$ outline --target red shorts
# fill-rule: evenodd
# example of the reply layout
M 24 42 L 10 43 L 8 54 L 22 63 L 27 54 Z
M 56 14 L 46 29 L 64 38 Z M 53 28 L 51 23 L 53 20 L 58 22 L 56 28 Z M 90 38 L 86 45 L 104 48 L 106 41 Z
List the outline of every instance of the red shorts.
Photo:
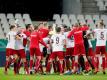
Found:
M 6 56 L 9 56 L 15 54 L 15 50 L 14 49 L 6 48 Z
M 58 57 L 58 59 L 63 60 L 64 59 L 64 55 L 63 51 L 59 51 L 55 52 L 52 52 L 52 55 L 51 53 L 49 59 L 56 59 L 54 58 Z
M 92 47 L 91 49 L 90 47 L 88 51 L 88 56 L 94 56 L 93 51 Z
M 20 57 L 22 58 L 26 58 L 25 50 L 23 49 L 19 49 L 21 50 L 16 50 L 16 54 Z
M 106 54 L 106 46 L 96 46 L 96 54 Z
M 73 56 L 78 55 L 85 55 L 85 49 L 84 44 L 75 44 L 74 48 L 74 52 Z
M 74 48 L 67 48 L 66 51 L 66 56 L 72 56 L 74 53 Z
M 30 48 L 30 56 L 34 56 L 34 55 L 38 56 L 42 56 L 42 54 L 39 48 Z

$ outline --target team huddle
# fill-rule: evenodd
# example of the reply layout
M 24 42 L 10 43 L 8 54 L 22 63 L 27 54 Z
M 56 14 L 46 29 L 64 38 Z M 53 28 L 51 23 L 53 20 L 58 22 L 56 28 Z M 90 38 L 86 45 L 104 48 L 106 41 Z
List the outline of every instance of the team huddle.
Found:
M 6 37 L 8 41 L 6 49 L 6 59 L 5 70 L 5 74 L 8 74 L 8 69 L 13 62 L 14 71 L 14 74 L 19 74 L 20 69 L 23 63 L 25 74 L 32 74 L 36 73 L 45 74 L 50 74 L 52 68 L 53 66 L 54 72 L 55 73 L 59 73 L 59 75 L 68 74 L 81 74 L 86 75 L 91 72 L 92 74 L 96 74 L 100 71 L 99 67 L 100 63 L 100 58 L 102 55 L 102 63 L 101 65 L 103 74 L 105 74 L 106 66 L 106 45 L 107 29 L 105 29 L 103 21 L 100 21 L 97 26 L 96 29 L 92 30 L 85 24 L 83 25 L 79 23 L 76 23 L 74 26 L 70 27 L 65 26 L 67 25 L 56 26 L 58 25 L 51 27 L 53 26 L 45 26 L 44 23 L 40 23 L 38 26 L 34 26 L 30 24 L 26 25 L 26 29 L 21 28 L 16 25 L 11 25 L 10 27 L 10 31 L 6 36 Z M 28 48 L 29 50 L 29 54 L 30 58 L 29 62 L 26 58 L 26 52 L 25 48 Z M 96 41 L 96 47 L 94 51 L 93 48 L 91 41 L 91 40 L 95 39 Z

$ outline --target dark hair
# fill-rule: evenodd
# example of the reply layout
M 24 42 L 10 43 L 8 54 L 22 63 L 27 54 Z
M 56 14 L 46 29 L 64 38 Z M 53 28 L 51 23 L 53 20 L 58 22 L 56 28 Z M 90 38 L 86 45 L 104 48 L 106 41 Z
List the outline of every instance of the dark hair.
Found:
M 37 30 L 38 28 L 38 26 L 36 24 L 34 27 L 34 30 Z
M 56 32 L 60 32 L 61 30 L 61 28 L 60 27 L 56 27 Z
M 44 23 L 41 22 L 37 25 L 39 26 Z
M 30 25 L 32 24 L 27 24 L 26 27 L 26 29 L 30 28 Z
M 11 25 L 10 28 L 10 30 L 14 28 L 15 27 L 17 27 L 15 25 Z
M 52 27 L 53 26 L 48 26 L 48 29 L 51 29 Z

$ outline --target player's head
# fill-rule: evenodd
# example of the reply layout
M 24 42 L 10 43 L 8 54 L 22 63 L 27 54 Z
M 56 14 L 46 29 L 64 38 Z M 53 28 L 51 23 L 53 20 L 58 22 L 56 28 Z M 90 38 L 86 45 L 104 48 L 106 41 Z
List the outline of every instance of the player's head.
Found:
M 60 27 L 56 27 L 56 32 L 59 33 L 61 32 L 61 28 Z
M 19 32 L 23 33 L 25 30 L 25 28 L 21 28 L 20 26 L 19 31 Z
M 69 32 L 67 31 L 71 31 L 71 27 L 68 27 L 66 31 Z
M 11 31 L 16 31 L 17 30 L 17 26 L 15 25 L 11 25 L 10 28 Z
M 33 25 L 31 24 L 27 24 L 26 26 L 26 30 L 31 31 L 33 30 Z
M 39 23 L 38 28 L 39 29 L 44 27 L 44 24 L 43 23 Z
M 99 29 L 100 28 L 104 28 L 104 24 L 102 19 L 98 24 Z
M 34 27 L 35 32 L 36 31 L 38 30 L 38 26 L 36 24 Z
M 61 30 L 62 35 L 65 31 L 66 33 L 67 27 L 67 26 L 63 24 L 59 26 L 61 29 Z
M 52 26 L 48 26 L 49 31 L 52 31 L 53 30 Z
M 79 24 L 77 23 L 75 23 L 74 27 L 77 28 L 79 27 Z

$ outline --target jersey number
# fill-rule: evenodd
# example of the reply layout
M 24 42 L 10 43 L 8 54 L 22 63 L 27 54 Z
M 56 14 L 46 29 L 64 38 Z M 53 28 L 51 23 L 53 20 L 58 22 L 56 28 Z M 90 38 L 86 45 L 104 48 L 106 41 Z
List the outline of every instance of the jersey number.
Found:
M 103 40 L 104 40 L 104 32 L 101 32 L 101 34 L 100 39 Z
M 56 37 L 56 44 L 60 43 L 59 42 L 59 37 Z

